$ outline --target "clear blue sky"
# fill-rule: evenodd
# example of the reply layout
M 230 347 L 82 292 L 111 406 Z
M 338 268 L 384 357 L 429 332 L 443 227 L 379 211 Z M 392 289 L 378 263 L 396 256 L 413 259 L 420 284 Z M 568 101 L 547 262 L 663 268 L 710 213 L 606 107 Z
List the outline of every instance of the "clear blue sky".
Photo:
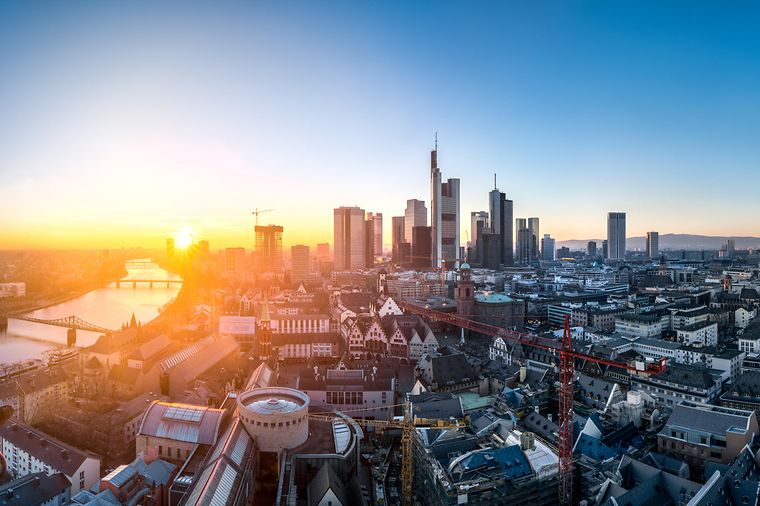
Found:
M 648 231 L 760 236 L 760 6 L 746 2 L 159 2 L 4 2 L 0 7 L 0 248 L 49 245 L 116 246 L 138 244 L 155 247 L 170 232 L 187 225 L 217 246 L 250 246 L 253 207 L 278 209 L 261 220 L 285 225 L 287 243 L 332 240 L 332 207 L 350 204 L 385 213 L 387 242 L 391 216 L 401 214 L 407 197 L 429 200 L 428 155 L 438 130 L 443 177 L 461 177 L 463 223 L 473 210 L 485 209 L 494 171 L 500 188 L 515 202 L 515 216 L 540 216 L 541 230 L 561 239 L 603 237 L 607 210 L 628 211 L 628 236 Z

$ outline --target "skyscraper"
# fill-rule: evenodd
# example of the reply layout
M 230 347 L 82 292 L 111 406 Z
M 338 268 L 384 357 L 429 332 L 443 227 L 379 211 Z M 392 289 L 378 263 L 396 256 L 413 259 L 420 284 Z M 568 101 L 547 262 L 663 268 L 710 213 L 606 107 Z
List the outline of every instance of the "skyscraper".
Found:
M 325 259 L 329 258 L 330 254 L 330 250 L 329 243 L 318 243 L 317 246 L 317 257 L 321 259 Z
M 477 250 L 478 246 L 478 241 L 483 230 L 487 229 L 488 225 L 488 212 L 482 211 L 471 212 L 470 237 L 469 246 L 473 258 L 468 260 L 470 261 L 480 262 L 479 258 L 479 254 Z
M 228 277 L 238 277 L 244 274 L 246 270 L 246 256 L 245 249 L 241 247 L 234 248 L 225 248 L 225 275 Z
M 544 236 L 541 240 L 541 260 L 551 261 L 555 260 L 555 239 L 551 238 L 550 234 L 544 234 Z
M 520 264 L 529 264 L 532 257 L 531 245 L 532 241 L 532 233 L 530 229 L 523 225 L 522 227 L 518 226 L 517 229 L 517 262 Z M 521 220 L 524 224 L 525 219 L 518 219 L 518 224 Z
M 531 240 L 531 259 L 535 260 L 539 258 L 540 239 L 539 230 L 539 217 L 530 217 L 527 221 L 527 225 L 531 232 L 532 237 Z
M 423 226 L 418 227 L 414 227 L 412 233 L 412 243 L 411 250 L 412 264 L 417 267 L 429 267 L 431 263 L 427 260 L 432 255 L 432 231 L 431 227 Z
M 420 226 L 428 226 L 428 212 L 424 201 L 416 199 L 409 199 L 406 206 L 404 220 L 404 235 L 401 242 L 407 242 L 411 244 L 413 242 L 412 231 L 413 227 Z
M 394 216 L 392 219 L 392 262 L 399 262 L 399 245 L 405 242 L 404 238 L 405 234 L 405 216 Z
M 626 244 L 626 212 L 608 212 L 607 226 L 608 258 L 621 260 L 625 258 Z
M 435 148 L 431 153 L 431 225 L 432 245 L 431 258 L 433 267 L 440 268 L 444 262 L 451 267 L 457 266 L 461 241 L 460 236 L 460 179 L 452 179 L 442 182 L 442 175 L 438 166 L 437 155 L 437 135 Z
M 597 256 L 597 243 L 594 241 L 589 241 L 587 244 L 587 256 L 592 258 Z
M 303 245 L 295 245 L 291 247 L 291 281 L 295 282 L 299 282 L 309 274 L 310 270 L 310 250 L 309 246 Z
M 650 258 L 656 258 L 659 254 L 659 233 L 655 231 L 647 232 L 646 241 L 646 255 Z
M 365 211 L 357 206 L 352 207 L 342 207 L 334 209 L 334 270 L 347 270 L 360 269 L 366 267 L 365 244 Z
M 499 235 L 500 249 L 500 263 L 506 265 L 512 265 L 514 261 L 513 244 L 513 240 L 514 232 L 512 227 L 513 219 L 513 202 L 506 198 L 505 193 L 499 191 L 496 187 L 495 175 L 494 177 L 494 189 L 489 192 L 490 230 L 494 234 Z
M 375 258 L 382 256 L 382 213 L 374 213 L 370 212 L 366 214 L 365 233 L 365 239 L 366 243 L 365 248 L 365 254 L 367 258 L 366 263 L 367 266 L 372 266 L 375 262 Z
M 282 239 L 283 227 L 275 225 L 261 226 L 255 225 L 255 263 L 257 272 L 277 272 L 281 270 L 282 252 Z

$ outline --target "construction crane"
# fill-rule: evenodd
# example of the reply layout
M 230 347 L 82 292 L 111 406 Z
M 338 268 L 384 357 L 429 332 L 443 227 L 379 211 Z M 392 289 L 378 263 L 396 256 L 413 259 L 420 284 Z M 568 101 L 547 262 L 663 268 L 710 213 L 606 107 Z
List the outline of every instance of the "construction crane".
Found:
M 667 360 L 664 356 L 655 362 L 645 362 L 637 361 L 630 363 L 582 353 L 574 350 L 572 340 L 569 317 L 565 316 L 563 336 L 561 342 L 534 334 L 522 333 L 475 321 L 456 314 L 443 312 L 411 304 L 405 301 L 397 301 L 398 306 L 405 311 L 424 317 L 453 325 L 489 336 L 500 337 L 512 345 L 521 345 L 546 350 L 559 355 L 559 381 L 560 387 L 558 412 L 559 432 L 558 437 L 559 475 L 558 502 L 562 505 L 571 505 L 573 492 L 572 450 L 573 442 L 573 405 L 574 363 L 576 359 L 619 368 L 638 374 L 657 374 L 664 371 Z
M 267 209 L 259 210 L 257 207 L 252 213 L 255 217 L 255 223 L 257 227 L 259 224 L 259 215 L 265 213 L 275 211 L 275 209 Z
M 454 429 L 466 428 L 466 424 L 457 421 L 412 417 L 408 397 L 404 403 L 404 413 L 403 420 L 397 421 L 354 419 L 359 425 L 370 426 L 380 430 L 394 428 L 401 429 L 402 433 L 401 441 L 402 451 L 402 505 L 409 506 L 413 503 L 412 489 L 413 479 L 413 437 L 415 428 Z M 334 414 L 326 414 L 314 413 L 309 415 L 309 419 L 330 422 L 339 418 Z M 351 413 L 378 409 L 374 407 L 350 410 Z M 383 407 L 395 407 L 399 404 L 380 406 Z

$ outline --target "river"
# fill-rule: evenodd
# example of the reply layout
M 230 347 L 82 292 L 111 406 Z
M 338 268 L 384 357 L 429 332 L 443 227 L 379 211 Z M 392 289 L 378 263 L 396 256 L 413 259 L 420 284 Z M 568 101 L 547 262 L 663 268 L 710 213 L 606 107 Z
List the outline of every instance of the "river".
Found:
M 135 287 L 129 279 L 179 279 L 177 276 L 168 272 L 146 259 L 137 259 L 126 262 L 127 275 L 123 279 L 120 287 L 113 283 L 65 302 L 29 313 L 29 316 L 42 319 L 54 319 L 74 315 L 90 323 L 104 328 L 117 329 L 130 320 L 133 313 L 138 321 L 146 323 L 159 315 L 159 309 L 173 299 L 181 287 L 180 283 L 154 283 L 153 287 L 146 283 L 137 283 Z M 45 351 L 66 346 L 67 328 L 19 320 L 10 318 L 6 331 L 0 331 L 0 363 L 10 363 L 27 359 L 40 358 Z M 92 344 L 99 338 L 99 333 L 77 330 L 77 346 L 87 346 Z

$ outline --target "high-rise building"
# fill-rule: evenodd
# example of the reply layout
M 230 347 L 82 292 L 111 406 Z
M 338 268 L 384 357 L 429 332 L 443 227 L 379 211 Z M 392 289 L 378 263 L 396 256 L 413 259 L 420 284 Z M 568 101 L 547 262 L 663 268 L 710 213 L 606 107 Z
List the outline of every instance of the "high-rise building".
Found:
M 365 233 L 365 243 L 366 266 L 373 266 L 376 258 L 382 256 L 382 213 L 374 213 L 370 212 L 366 214 Z
M 234 248 L 225 248 L 225 275 L 229 277 L 234 277 L 241 276 L 246 270 L 247 266 L 245 249 L 241 247 Z
M 527 225 L 531 232 L 531 259 L 535 260 L 539 258 L 540 239 L 539 230 L 539 217 L 530 217 L 527 221 Z
M 532 232 L 525 224 L 526 219 L 517 219 L 517 247 L 516 252 L 517 254 L 516 259 L 518 264 L 529 264 L 532 258 L 532 250 L 531 246 L 532 242 Z
M 647 232 L 646 241 L 646 255 L 651 258 L 656 258 L 659 254 L 659 233 L 655 231 Z
M 326 259 L 330 257 L 330 250 L 329 243 L 318 243 L 317 246 L 317 257 L 321 259 Z
M 470 235 L 470 240 L 468 245 L 469 249 L 468 254 L 468 261 L 473 262 L 480 263 L 479 256 L 477 249 L 480 236 L 484 230 L 487 230 L 488 224 L 488 212 L 482 211 L 471 212 Z
M 530 255 L 530 239 L 532 234 L 520 233 L 521 230 L 528 230 L 527 221 L 525 218 L 515 218 L 515 256 L 514 260 L 519 264 L 529 263 Z M 523 258 L 523 254 L 529 255 Z
M 550 234 L 544 234 L 544 236 L 541 240 L 541 260 L 551 261 L 555 260 L 555 244 L 556 246 L 555 239 L 551 238 Z
M 602 245 L 602 258 L 607 260 L 609 252 L 608 243 L 608 241 L 607 240 L 603 240 Z
M 485 231 L 479 236 L 477 248 L 481 265 L 486 268 L 496 270 L 500 268 L 501 264 L 502 251 L 501 244 L 501 236 L 497 234 L 493 234 L 490 230 Z
M 431 258 L 433 267 L 440 268 L 444 262 L 451 267 L 457 267 L 461 241 L 460 236 L 460 179 L 449 179 L 442 183 L 442 174 L 438 166 L 437 155 L 437 138 L 435 148 L 431 153 L 431 222 L 432 244 Z
M 365 211 L 357 206 L 352 207 L 342 207 L 334 209 L 334 270 L 352 270 L 365 268 L 366 264 L 365 245 Z
M 428 211 L 424 201 L 416 199 L 409 199 L 406 206 L 404 220 L 404 235 L 401 242 L 407 242 L 411 244 L 413 242 L 412 231 L 413 227 L 420 226 L 428 226 Z
M 392 262 L 399 262 L 399 245 L 405 242 L 405 216 L 394 216 L 392 219 Z
M 432 253 L 432 227 L 422 226 L 412 228 L 412 245 L 411 249 L 412 265 L 419 267 L 430 267 L 430 261 L 428 261 Z
M 489 209 L 490 227 L 491 233 L 499 235 L 500 249 L 500 263 L 506 265 L 512 265 L 514 262 L 513 241 L 514 232 L 512 227 L 513 219 L 513 202 L 506 198 L 505 193 L 499 191 L 496 187 L 496 181 L 494 175 L 494 189 L 489 192 Z
M 594 241 L 589 241 L 587 244 L 587 256 L 593 258 L 597 256 L 597 243 Z
M 568 247 L 564 246 L 557 250 L 557 257 L 560 258 L 569 258 L 570 256 L 570 251 Z
M 310 250 L 309 246 L 303 245 L 295 245 L 291 247 L 291 281 L 296 282 L 303 280 L 310 272 Z
M 255 263 L 257 272 L 277 272 L 281 270 L 282 254 L 282 239 L 283 227 L 275 225 L 260 226 L 256 224 L 255 229 Z
M 608 212 L 607 226 L 608 258 L 621 260 L 625 258 L 626 246 L 626 212 Z
M 200 240 L 198 243 L 198 253 L 201 257 L 206 258 L 210 255 L 210 248 L 209 241 L 205 240 Z

